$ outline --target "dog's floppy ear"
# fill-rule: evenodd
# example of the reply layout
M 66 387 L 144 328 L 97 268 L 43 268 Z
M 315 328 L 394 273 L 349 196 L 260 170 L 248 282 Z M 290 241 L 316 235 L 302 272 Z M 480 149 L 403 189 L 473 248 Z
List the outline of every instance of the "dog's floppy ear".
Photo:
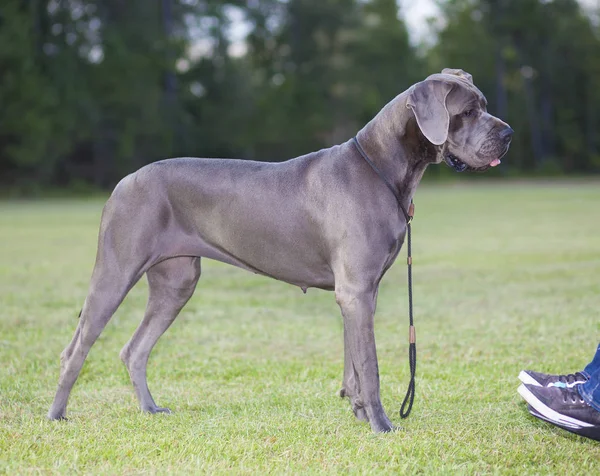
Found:
M 448 95 L 452 89 L 453 85 L 442 80 L 434 79 L 429 79 L 413 85 L 407 101 L 407 107 L 413 111 L 419 127 L 424 136 L 434 145 L 442 145 L 447 139 L 450 119 L 448 110 L 446 104 L 446 100 Z

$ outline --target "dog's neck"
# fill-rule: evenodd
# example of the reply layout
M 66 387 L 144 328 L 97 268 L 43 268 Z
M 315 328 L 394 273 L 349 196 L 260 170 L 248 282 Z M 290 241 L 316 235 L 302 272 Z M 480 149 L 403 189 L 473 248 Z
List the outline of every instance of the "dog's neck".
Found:
M 357 133 L 357 139 L 369 158 L 374 162 L 377 167 L 397 189 L 401 197 L 409 202 L 429 163 L 439 163 L 442 158 L 442 147 L 432 145 L 420 131 L 415 118 L 411 111 L 406 109 L 407 105 L 408 91 L 399 95 L 384 107 L 366 126 Z

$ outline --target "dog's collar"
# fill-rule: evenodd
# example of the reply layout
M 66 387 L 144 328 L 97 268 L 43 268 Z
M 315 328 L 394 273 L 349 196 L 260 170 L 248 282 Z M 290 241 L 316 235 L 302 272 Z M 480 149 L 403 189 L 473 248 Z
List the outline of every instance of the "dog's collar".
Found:
M 356 136 L 352 139 L 357 149 L 363 158 L 377 174 L 393 194 L 400 208 L 403 213 L 408 224 L 410 224 L 413 218 L 414 214 L 414 205 L 412 199 L 408 212 L 402 204 L 402 199 L 397 191 L 384 175 L 369 158 L 360 145 Z

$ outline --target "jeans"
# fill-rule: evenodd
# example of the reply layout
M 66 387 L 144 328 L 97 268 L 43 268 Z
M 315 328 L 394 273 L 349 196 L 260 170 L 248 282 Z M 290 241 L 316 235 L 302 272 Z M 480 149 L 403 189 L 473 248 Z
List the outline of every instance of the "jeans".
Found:
M 599 344 L 593 359 L 585 368 L 582 373 L 586 375 L 589 379 L 586 383 L 578 385 L 578 390 L 583 400 L 596 410 L 600 412 L 600 344 Z

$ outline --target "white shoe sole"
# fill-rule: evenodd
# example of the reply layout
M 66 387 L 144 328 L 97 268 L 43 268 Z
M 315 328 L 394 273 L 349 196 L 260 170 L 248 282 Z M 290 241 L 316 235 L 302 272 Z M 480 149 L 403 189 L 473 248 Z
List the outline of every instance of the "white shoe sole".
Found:
M 525 371 L 521 371 L 518 377 L 521 382 L 525 384 L 539 387 L 543 386 L 541 384 L 527 373 Z M 583 383 L 586 381 L 576 381 L 572 383 L 561 384 L 559 386 L 564 386 L 567 388 L 572 388 L 576 385 Z M 547 386 L 557 386 L 556 384 L 551 384 Z
M 518 393 L 540 414 L 552 422 L 554 422 L 577 429 L 578 428 L 593 427 L 594 425 L 563 415 L 548 407 L 542 402 L 532 393 L 524 385 L 520 385 L 518 389 Z
M 543 415 L 533 408 L 534 407 L 529 406 L 528 410 L 530 414 L 544 421 L 548 422 L 552 424 L 557 424 L 563 427 L 564 428 L 569 428 L 575 430 L 580 429 L 581 427 L 577 425 L 566 424 L 562 422 L 557 422 Z

